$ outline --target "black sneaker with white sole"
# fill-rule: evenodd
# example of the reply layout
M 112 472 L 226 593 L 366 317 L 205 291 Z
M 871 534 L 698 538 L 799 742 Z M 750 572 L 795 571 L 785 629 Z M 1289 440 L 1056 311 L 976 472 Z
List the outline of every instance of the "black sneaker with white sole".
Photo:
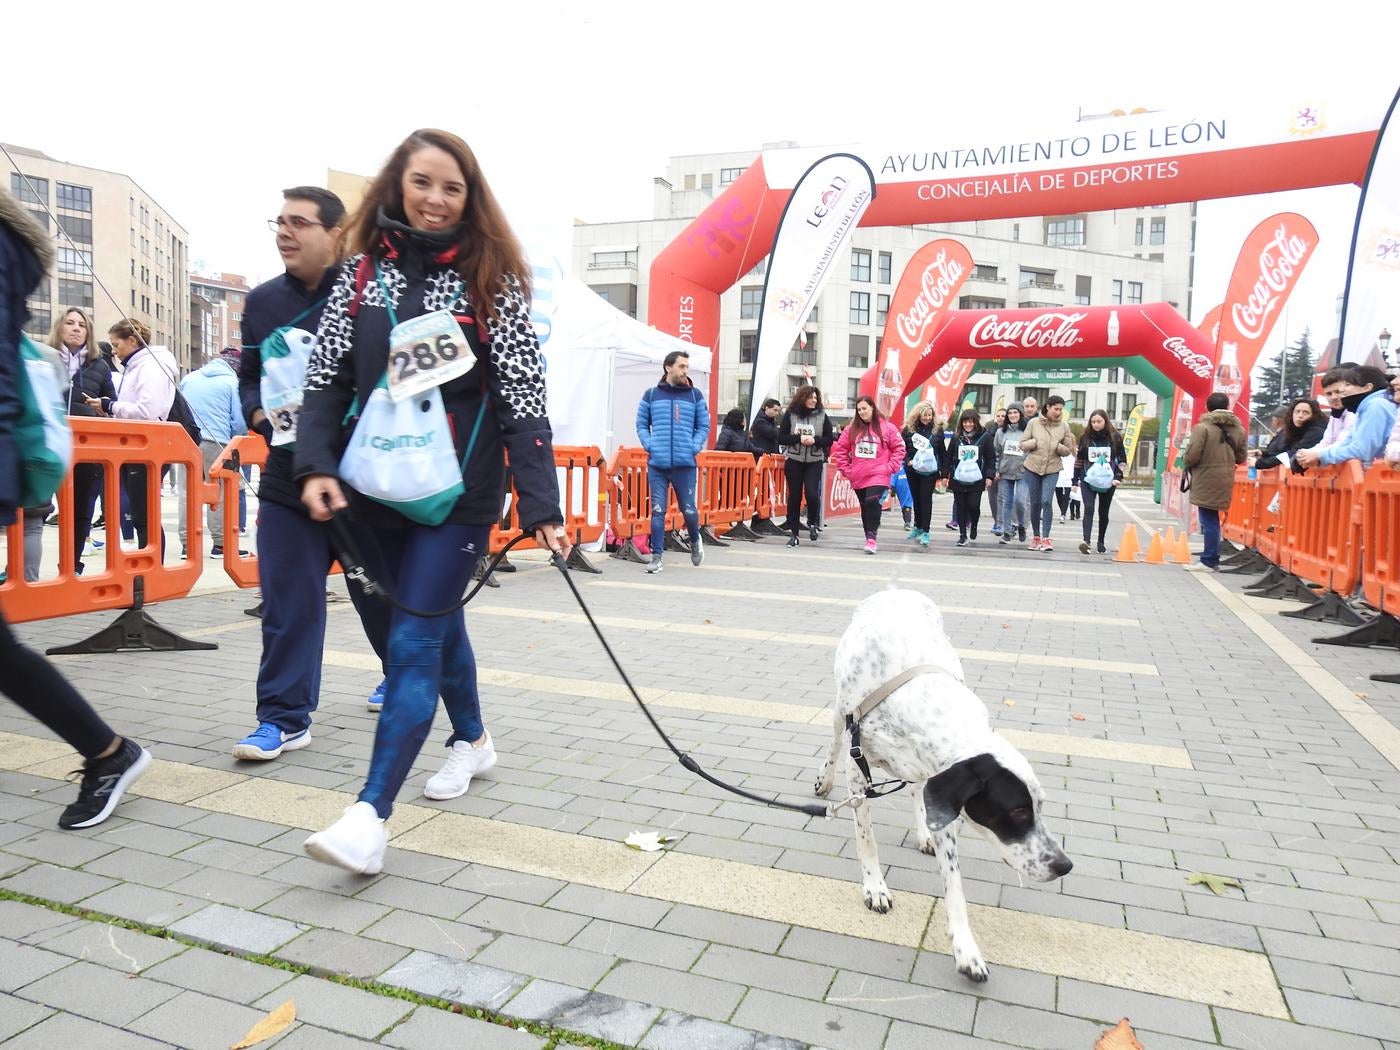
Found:
M 650 574 L 661 573 L 663 566 L 662 554 L 657 553 L 652 555 L 650 562 L 644 567 L 644 572 Z
M 153 757 L 146 750 L 129 739 L 123 738 L 121 744 L 113 754 L 105 758 L 85 760 L 78 798 L 63 811 L 58 822 L 61 829 L 77 829 L 95 826 L 105 821 L 120 802 L 126 791 L 149 767 Z
M 699 534 L 690 541 L 690 557 L 693 566 L 698 567 L 702 565 L 704 558 L 704 548 L 703 539 Z

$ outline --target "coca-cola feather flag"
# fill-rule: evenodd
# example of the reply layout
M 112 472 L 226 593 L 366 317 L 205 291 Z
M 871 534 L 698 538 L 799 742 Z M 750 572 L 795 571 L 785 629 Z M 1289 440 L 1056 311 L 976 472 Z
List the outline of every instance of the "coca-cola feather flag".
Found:
M 906 392 L 917 387 L 917 364 L 927 353 L 943 317 L 956 303 L 957 294 L 971 271 L 973 261 L 966 247 L 951 239 L 939 239 L 926 244 L 916 251 L 903 271 L 888 309 L 881 341 L 881 360 L 874 361 L 862 382 L 862 392 L 873 392 L 881 412 L 897 424 L 902 421 Z M 965 375 L 948 399 L 955 398 L 965 380 Z
M 770 254 L 759 321 L 751 382 L 750 419 L 755 418 L 765 398 L 775 392 L 783 366 L 808 314 L 865 211 L 875 194 L 873 173 L 863 160 L 851 154 L 839 153 L 822 158 L 810 166 L 794 188 L 781 217 Z
M 1400 314 L 1400 130 L 1396 107 L 1400 106 L 1400 90 L 1395 94 L 1380 129 L 1362 191 L 1353 238 L 1343 307 L 1340 340 L 1341 362 L 1364 362 L 1371 354 L 1380 332 Z
M 1249 376 L 1301 273 L 1317 245 L 1318 235 L 1310 221 L 1296 213 L 1280 213 L 1263 220 L 1245 240 L 1229 283 L 1219 328 L 1214 389 L 1227 394 L 1244 425 L 1249 427 Z

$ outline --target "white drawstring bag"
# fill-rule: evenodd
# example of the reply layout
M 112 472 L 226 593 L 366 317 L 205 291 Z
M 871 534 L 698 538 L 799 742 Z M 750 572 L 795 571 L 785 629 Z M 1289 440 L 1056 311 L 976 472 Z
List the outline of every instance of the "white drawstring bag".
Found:
M 289 446 L 295 444 L 299 414 L 303 401 L 303 387 L 307 366 L 316 344 L 316 335 L 295 327 L 276 329 L 260 346 L 261 367 L 260 390 L 262 407 L 273 427 L 272 447 Z
M 477 437 L 485 409 L 485 395 L 462 460 L 456 456 L 451 429 L 438 387 L 396 403 L 390 396 L 385 379 L 381 379 L 364 406 L 339 465 L 340 478 L 361 494 L 370 497 L 417 523 L 433 526 L 443 523 L 465 490 L 463 476 Z

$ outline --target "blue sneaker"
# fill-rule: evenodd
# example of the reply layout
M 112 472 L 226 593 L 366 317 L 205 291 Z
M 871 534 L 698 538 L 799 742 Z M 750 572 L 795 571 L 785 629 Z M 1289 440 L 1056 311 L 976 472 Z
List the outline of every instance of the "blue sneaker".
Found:
M 309 728 L 293 734 L 286 734 L 276 725 L 269 723 L 260 723 L 256 730 L 238 742 L 232 749 L 232 754 L 236 759 L 253 761 L 267 761 L 277 758 L 285 751 L 297 750 L 306 746 L 311 742 Z
M 378 712 L 382 710 L 385 693 L 385 680 L 381 680 L 367 700 L 367 709 L 371 712 Z

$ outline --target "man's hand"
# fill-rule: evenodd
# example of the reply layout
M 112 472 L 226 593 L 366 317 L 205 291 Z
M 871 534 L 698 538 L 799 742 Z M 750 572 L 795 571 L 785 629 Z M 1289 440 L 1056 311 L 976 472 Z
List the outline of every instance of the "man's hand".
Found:
M 1301 466 L 1305 468 L 1309 468 L 1316 467 L 1320 462 L 1320 454 L 1316 448 L 1309 448 L 1297 451 L 1293 459 Z

